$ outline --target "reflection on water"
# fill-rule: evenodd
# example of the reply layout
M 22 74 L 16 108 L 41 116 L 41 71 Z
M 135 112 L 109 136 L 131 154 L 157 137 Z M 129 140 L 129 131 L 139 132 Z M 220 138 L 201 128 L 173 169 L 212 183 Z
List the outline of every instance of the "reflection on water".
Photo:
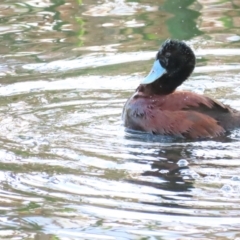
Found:
M 172 0 L 170 1 L 165 1 L 163 7 L 163 9 L 167 12 L 171 13 L 172 17 L 167 20 L 166 23 L 171 37 L 174 38 L 183 40 L 187 40 L 197 36 L 203 33 L 199 28 L 196 23 L 197 18 L 200 16 L 199 9 L 199 3 L 194 0 L 187 0 L 183 1 L 179 0 Z M 192 6 L 192 8 L 191 9 L 188 7 Z M 192 9 L 196 8 L 196 10 Z
M 167 38 L 185 39 L 195 50 L 198 62 L 194 75 L 180 88 L 209 95 L 240 110 L 239 58 L 240 38 L 239 26 L 240 8 L 238 1 L 169 0 L 147 1 L 143 0 L 129 1 L 119 0 L 83 1 L 67 0 L 63 1 L 5 0 L 0 3 L 0 138 L 0 153 L 0 212 L 0 238 L 17 239 L 138 239 L 240 239 L 240 206 L 239 149 L 240 131 L 236 130 L 218 140 L 193 141 L 125 131 L 120 118 L 123 105 L 137 86 L 140 80 L 148 71 L 160 43 Z

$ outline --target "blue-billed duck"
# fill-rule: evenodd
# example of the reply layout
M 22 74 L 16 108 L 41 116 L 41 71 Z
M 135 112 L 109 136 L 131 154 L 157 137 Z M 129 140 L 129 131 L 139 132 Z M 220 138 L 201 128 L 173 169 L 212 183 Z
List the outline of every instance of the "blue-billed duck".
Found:
M 168 135 L 191 138 L 200 138 L 217 137 L 224 134 L 228 131 L 240 126 L 240 112 L 209 97 L 195 93 L 186 91 L 175 91 L 177 87 L 183 83 L 191 74 L 194 69 L 196 60 L 194 53 L 184 42 L 176 40 L 166 40 L 162 45 L 157 53 L 153 66 L 150 72 L 142 81 L 131 98 L 127 100 L 123 110 L 122 117 L 124 124 L 126 128 L 155 134 Z

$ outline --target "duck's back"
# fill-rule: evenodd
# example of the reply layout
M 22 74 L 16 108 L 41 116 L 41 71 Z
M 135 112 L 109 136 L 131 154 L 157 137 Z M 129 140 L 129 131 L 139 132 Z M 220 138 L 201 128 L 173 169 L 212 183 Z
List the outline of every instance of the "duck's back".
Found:
M 123 110 L 123 119 L 125 127 L 132 129 L 159 134 L 181 136 L 193 138 L 204 137 L 216 137 L 235 127 L 240 127 L 240 113 L 208 97 L 189 92 L 179 91 L 166 95 L 149 95 L 138 90 L 127 102 Z

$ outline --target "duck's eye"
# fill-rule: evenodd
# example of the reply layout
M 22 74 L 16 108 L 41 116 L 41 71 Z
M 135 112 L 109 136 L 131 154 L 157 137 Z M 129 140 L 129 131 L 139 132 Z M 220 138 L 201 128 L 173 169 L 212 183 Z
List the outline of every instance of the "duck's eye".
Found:
M 162 67 L 166 68 L 168 61 L 167 59 L 162 57 L 162 58 L 159 59 L 160 63 Z
M 166 52 L 165 55 L 166 57 L 170 57 L 171 55 L 171 53 L 170 52 Z

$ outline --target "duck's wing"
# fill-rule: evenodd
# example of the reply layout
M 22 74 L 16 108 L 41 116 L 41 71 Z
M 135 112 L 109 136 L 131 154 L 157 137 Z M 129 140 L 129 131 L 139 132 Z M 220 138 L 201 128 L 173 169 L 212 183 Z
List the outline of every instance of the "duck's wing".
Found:
M 185 91 L 177 91 L 173 93 L 165 96 L 156 96 L 156 98 L 159 102 L 158 106 L 163 110 L 170 110 L 174 111 L 179 110 L 191 110 L 199 112 L 206 114 L 206 112 L 212 112 L 225 113 L 229 112 L 229 113 L 233 111 L 229 106 L 225 105 L 218 101 L 206 96 L 191 92 Z
M 183 92 L 179 91 L 162 97 L 156 97 L 160 100 L 158 106 L 163 110 L 167 110 L 176 111 L 181 110 L 188 111 L 192 111 L 196 112 L 201 113 L 205 116 L 208 116 L 214 119 L 226 130 L 230 130 L 236 127 L 240 127 L 240 112 L 232 108 L 231 107 L 209 97 L 190 92 Z

